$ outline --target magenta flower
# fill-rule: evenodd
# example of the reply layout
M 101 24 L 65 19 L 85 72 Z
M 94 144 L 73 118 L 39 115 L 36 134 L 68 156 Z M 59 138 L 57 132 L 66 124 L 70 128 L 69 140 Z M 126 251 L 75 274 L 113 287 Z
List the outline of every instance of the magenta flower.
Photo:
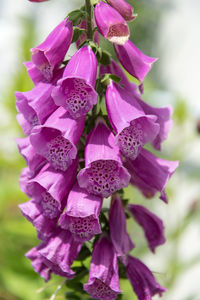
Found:
M 60 276 L 61 276 L 65 277 L 69 279 L 73 278 L 73 273 L 71 269 L 69 267 L 64 269 L 60 268 L 60 267 L 55 260 L 55 263 L 54 263 L 47 259 L 42 255 L 41 256 L 40 251 L 45 251 L 46 243 L 43 242 L 43 243 L 38 246 L 33 248 L 28 252 L 26 253 L 26 257 L 30 259 L 32 263 L 33 269 L 34 267 L 35 272 L 39 273 L 41 277 L 43 277 L 46 282 L 50 280 L 52 272 L 53 273 L 54 273 Z
M 43 215 L 51 219 L 53 219 L 59 216 L 64 208 L 66 204 L 66 199 L 71 188 L 74 182 L 77 170 L 78 164 L 78 160 L 75 160 L 71 167 L 67 171 L 63 172 L 59 171 L 59 172 L 51 167 L 49 163 L 44 166 L 36 176 L 28 181 L 26 188 L 28 195 L 34 198 L 36 202 L 40 203 L 43 211 Z
M 42 125 L 47 119 L 57 108 L 51 96 L 51 93 L 53 89 L 53 85 L 52 84 L 44 83 L 40 82 L 37 86 L 33 88 L 33 90 L 26 92 L 15 92 L 16 100 L 17 98 L 16 106 L 19 112 L 19 113 L 24 114 L 23 115 L 26 120 L 30 125 L 30 129 L 37 125 Z
M 77 153 L 77 149 L 75 145 L 77 144 L 81 136 L 85 123 L 85 119 L 86 118 L 82 117 L 76 120 L 72 119 L 66 111 L 60 106 L 48 119 L 44 125 L 35 127 L 30 136 L 30 140 L 36 152 L 48 160 L 55 169 L 58 170 L 66 171 L 73 162 L 76 157 Z
M 102 204 L 102 198 L 89 193 L 85 190 L 79 187 L 78 183 L 76 182 L 73 187 L 68 196 L 66 209 L 64 214 L 61 215 L 59 223 L 62 228 L 69 230 L 72 234 L 75 240 L 82 241 L 89 240 L 96 234 L 101 233 L 101 228 L 99 222 L 99 216 Z
M 92 298 L 106 300 L 113 300 L 117 298 L 117 294 L 121 293 L 119 285 L 118 268 L 117 257 L 111 242 L 106 236 L 101 236 L 95 245 L 93 250 L 88 283 L 84 285 L 84 290 L 89 293 Z
M 44 240 L 51 236 L 56 229 L 57 227 L 57 222 L 58 218 L 51 219 L 47 217 L 43 214 L 43 208 L 41 203 L 33 199 L 31 200 L 26 202 L 19 205 L 19 207 L 22 213 L 27 220 L 31 222 L 37 231 L 37 235 L 39 239 Z
M 122 166 L 122 162 L 120 156 L 119 150 L 116 146 L 114 140 L 114 136 L 110 129 L 107 126 L 103 118 L 98 118 L 94 129 L 90 132 L 85 149 L 85 168 L 80 171 L 77 177 L 80 187 L 87 189 L 89 192 L 106 198 L 116 191 L 129 185 L 130 176 L 126 169 Z
M 156 247 L 165 243 L 164 230 L 164 226 L 162 220 L 146 208 L 140 205 L 129 204 L 127 207 L 128 209 L 131 213 L 138 224 L 143 228 L 145 235 L 146 238 L 148 242 L 149 247 L 153 253 L 154 252 Z
M 157 150 L 161 150 L 161 145 L 163 141 L 167 139 L 168 135 L 169 132 L 172 126 L 173 122 L 171 118 L 172 113 L 172 109 L 171 106 L 162 107 L 160 108 L 154 107 L 145 102 L 140 99 L 140 97 L 137 97 L 137 100 L 140 105 L 146 114 L 156 115 L 155 116 L 157 117 L 156 124 L 157 122 L 160 126 L 160 129 L 158 134 L 152 143 L 153 147 Z
M 30 140 L 29 135 L 28 137 L 15 139 L 18 145 L 18 148 L 20 153 L 24 158 L 26 162 L 29 169 L 29 177 L 32 177 L 36 175 L 36 174 L 46 162 L 46 161 L 43 157 L 36 153 L 36 152 L 30 142 Z
M 114 43 L 121 45 L 125 44 L 128 41 L 130 34 L 128 25 L 125 20 L 118 12 L 118 11 L 102 1 L 99 1 L 94 10 L 95 19 L 99 32 L 107 39 L 111 42 Z
M 152 273 L 147 267 L 145 264 L 144 264 L 138 259 L 131 256 L 127 256 L 127 260 L 125 265 L 126 267 L 126 272 L 128 277 L 139 300 L 151 300 L 153 296 L 157 294 L 162 297 L 162 293 L 167 291 L 167 290 L 158 284 L 155 278 Z M 121 261 L 124 263 L 124 260 Z
M 50 238 L 48 238 L 50 239 L 41 245 L 45 245 L 39 250 L 40 255 L 45 259 L 45 264 L 49 266 L 50 268 L 54 267 L 53 272 L 59 275 L 64 276 L 68 278 L 72 278 L 74 274 L 74 273 L 70 268 L 70 267 L 76 258 L 79 253 L 81 249 L 82 243 L 80 243 L 74 240 L 70 232 L 69 231 L 58 228 L 54 233 Z M 57 268 L 57 273 L 55 268 L 55 267 Z
M 157 117 L 153 115 L 146 115 L 141 107 L 128 91 L 115 83 L 111 82 L 107 87 L 106 96 L 106 104 L 108 115 L 109 120 L 113 128 L 117 134 L 116 139 L 117 144 L 120 150 L 123 155 L 132 159 L 135 159 L 138 155 L 142 148 L 145 144 L 153 141 L 157 135 L 159 131 L 159 125 L 156 123 Z
M 127 168 L 131 175 L 131 183 L 135 186 L 139 188 L 146 198 L 150 198 L 154 196 L 158 192 L 160 192 L 160 199 L 167 203 L 168 199 L 165 192 L 165 188 L 167 184 L 169 179 L 175 171 L 178 166 L 178 161 L 172 161 L 164 160 L 155 156 L 155 155 L 143 148 L 138 156 L 135 160 L 131 160 L 127 159 L 124 162 L 124 166 Z
M 114 45 L 115 50 L 117 57 L 124 68 L 127 72 L 137 79 L 142 82 L 147 74 L 150 70 L 152 65 L 157 59 L 158 58 L 153 58 L 143 54 L 130 40 L 123 45 Z
M 120 67 L 112 58 L 110 64 L 105 66 L 101 65 L 100 68 L 100 77 L 104 74 L 109 73 L 113 74 L 117 76 L 121 79 L 119 85 L 123 87 L 131 93 L 132 98 L 134 98 L 133 103 L 136 101 L 138 102 L 145 114 L 150 115 L 155 115 L 157 118 L 156 123 L 160 124 L 160 128 L 159 132 L 155 138 L 152 142 L 152 144 L 156 150 L 161 150 L 161 143 L 165 140 L 166 140 L 169 132 L 171 128 L 173 122 L 171 119 L 172 112 L 172 108 L 169 106 L 158 108 L 152 106 L 142 100 L 138 92 L 137 91 L 138 86 L 135 84 L 129 81 L 127 77 L 123 71 Z
M 63 78 L 58 81 L 58 86 L 52 91 L 52 96 L 57 106 L 62 106 L 68 111 L 72 118 L 76 119 L 82 116 L 87 114 L 97 102 L 97 94 L 94 88 L 95 88 L 97 71 L 97 60 L 95 54 L 89 46 L 84 46 L 75 53 L 67 65 L 63 74 Z
M 45 263 L 45 259 L 40 255 L 39 250 L 43 247 L 39 246 L 33 248 L 26 253 L 26 257 L 30 259 L 33 267 L 35 271 L 36 272 L 40 274 L 40 275 L 46 282 L 50 280 L 52 271 Z
M 136 15 L 133 15 L 133 8 L 129 3 L 124 0 L 106 0 L 109 4 L 121 14 L 126 21 L 130 21 L 135 19 L 136 17 Z
M 41 73 L 47 81 L 51 81 L 53 77 L 53 71 L 59 67 L 65 56 L 71 43 L 73 35 L 73 29 L 72 22 L 67 19 L 65 19 L 51 32 L 43 43 L 36 47 L 31 49 L 32 55 L 32 61 L 36 67 L 40 70 Z
M 115 249 L 115 251 L 118 256 L 122 256 L 127 254 L 135 247 L 132 241 L 131 240 L 129 235 L 126 230 L 126 217 L 124 211 L 123 205 L 120 197 L 117 193 L 116 195 L 113 195 L 111 203 L 111 205 L 109 213 L 109 222 L 110 236 L 113 246 Z

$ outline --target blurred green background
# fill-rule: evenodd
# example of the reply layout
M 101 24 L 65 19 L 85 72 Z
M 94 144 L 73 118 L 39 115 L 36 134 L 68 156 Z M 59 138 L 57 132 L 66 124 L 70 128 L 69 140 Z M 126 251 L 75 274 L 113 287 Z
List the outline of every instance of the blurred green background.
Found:
M 168 140 L 164 143 L 161 157 L 172 160 L 180 160 L 180 166 L 167 187 L 169 202 L 168 207 L 156 197 L 151 200 L 144 199 L 138 191 L 132 188 L 126 189 L 126 194 L 134 203 L 142 203 L 163 218 L 165 224 L 167 243 L 157 249 L 156 255 L 149 253 L 141 230 L 133 221 L 129 221 L 129 230 L 137 246 L 133 254 L 144 260 L 154 273 L 161 284 L 168 288 L 168 292 L 163 296 L 163 300 L 200 300 L 200 289 L 198 284 L 200 276 L 200 230 L 199 226 L 200 208 L 200 187 L 199 183 L 200 175 L 200 134 L 197 129 L 197 124 L 200 117 L 200 106 L 197 96 L 199 61 L 195 59 L 199 45 L 196 40 L 196 12 L 199 7 L 199 1 L 190 1 L 190 17 L 187 13 L 188 8 L 185 1 L 174 1 L 138 0 L 133 3 L 138 17 L 131 25 L 131 37 L 135 44 L 148 55 L 156 56 L 160 58 L 144 82 L 145 90 L 144 99 L 157 106 L 171 104 L 174 109 L 174 124 Z M 18 153 L 14 138 L 24 136 L 16 121 L 16 115 L 14 91 L 26 91 L 32 88 L 33 84 L 28 77 L 22 62 L 31 59 L 29 49 L 44 39 L 48 32 L 71 10 L 78 7 L 83 1 L 52 0 L 48 2 L 39 4 L 30 3 L 26 0 L 0 0 L 0 37 L 1 41 L 0 56 L 1 62 L 0 109 L 1 114 L 0 127 L 0 135 L 1 139 L 0 148 L 0 300 L 32 300 L 49 299 L 63 279 L 55 276 L 47 285 L 33 270 L 29 261 L 23 256 L 30 248 L 38 244 L 34 228 L 20 213 L 17 205 L 27 200 L 26 196 L 19 189 L 18 180 L 21 169 L 25 167 L 25 163 Z M 130 286 L 126 281 L 122 281 L 121 287 L 124 292 L 123 300 L 135 300 Z M 64 286 L 57 294 L 56 299 L 64 299 L 64 293 L 68 290 Z M 189 42 L 192 50 L 188 46 Z

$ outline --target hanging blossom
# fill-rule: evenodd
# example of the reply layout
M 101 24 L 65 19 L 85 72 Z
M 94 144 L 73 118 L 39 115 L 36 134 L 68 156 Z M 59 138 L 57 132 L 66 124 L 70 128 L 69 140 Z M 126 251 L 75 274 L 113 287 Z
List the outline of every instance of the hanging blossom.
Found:
M 178 161 L 163 160 L 144 148 L 148 143 L 157 150 L 161 150 L 162 144 L 167 137 L 172 124 L 172 110 L 169 106 L 158 108 L 152 106 L 143 100 L 141 94 L 144 79 L 157 59 L 147 56 L 129 39 L 130 33 L 127 22 L 134 20 L 136 16 L 131 5 L 124 0 L 115 0 L 99 1 L 94 6 L 87 0 L 84 7 L 71 13 L 59 23 L 41 44 L 31 49 L 31 60 L 24 63 L 30 77 L 34 84 L 32 91 L 16 92 L 17 119 L 26 137 L 16 139 L 20 154 L 24 157 L 27 166 L 23 169 L 20 178 L 20 189 L 31 199 L 19 205 L 21 212 L 35 227 L 40 243 L 25 254 L 31 261 L 33 268 L 46 281 L 50 280 L 52 273 L 67 278 L 66 284 L 77 281 L 83 293 L 88 293 L 92 298 L 106 300 L 115 300 L 122 292 L 119 285 L 119 278 L 128 278 L 139 300 L 149 300 L 156 294 L 160 296 L 167 290 L 159 284 L 150 269 L 137 257 L 130 255 L 130 251 L 134 254 L 135 244 L 127 230 L 127 219 L 131 217 L 141 226 L 149 249 L 153 252 L 165 242 L 163 221 L 143 205 L 130 203 L 124 196 L 123 189 L 130 184 L 139 189 L 145 198 L 151 198 L 159 194 L 161 200 L 167 203 L 168 199 L 165 189 L 170 178 L 178 166 Z M 118 60 L 127 72 L 138 80 L 138 84 L 130 82 L 119 64 L 103 49 L 99 47 L 100 35 L 112 43 Z M 70 45 L 75 42 L 77 49 L 70 58 L 67 53 Z M 84 265 L 84 261 L 91 257 L 90 270 Z M 82 284 L 82 279 L 88 274 L 88 283 Z M 74 285 L 73 297 L 78 293 Z M 44 2 L 41 0 L 29 0 L 33 2 Z M 72 264 L 76 261 L 76 267 Z

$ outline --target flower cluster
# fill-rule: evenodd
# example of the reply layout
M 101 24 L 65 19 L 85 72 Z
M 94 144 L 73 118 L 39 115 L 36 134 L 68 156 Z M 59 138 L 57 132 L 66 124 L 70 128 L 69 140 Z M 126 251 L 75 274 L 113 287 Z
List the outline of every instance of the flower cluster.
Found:
M 48 282 L 52 273 L 71 279 L 77 276 L 72 265 L 83 248 L 90 241 L 92 256 L 88 282 L 83 289 L 95 299 L 112 300 L 120 293 L 118 267 L 123 267 L 139 300 L 148 300 L 155 294 L 161 295 L 166 290 L 159 285 L 151 271 L 138 259 L 128 254 L 135 246 L 126 230 L 126 214 L 131 215 L 142 228 L 150 250 L 154 252 L 156 247 L 165 243 L 163 221 L 142 205 L 130 204 L 123 200 L 123 188 L 131 184 L 139 189 L 148 199 L 159 193 L 162 200 L 167 203 L 165 188 L 170 177 L 176 169 L 178 162 L 164 160 L 155 156 L 143 147 L 150 142 L 155 149 L 160 150 L 162 142 L 166 139 L 172 123 L 170 119 L 172 112 L 170 107 L 157 108 L 151 106 L 142 100 L 140 91 L 142 82 L 156 59 L 145 55 L 129 40 L 129 28 L 127 22 L 136 19 L 132 7 L 124 0 L 107 0 L 107 3 L 100 1 L 94 6 L 94 19 L 85 19 L 93 10 L 93 6 L 86 0 L 87 15 L 83 10 L 72 13 L 51 32 L 43 43 L 31 50 L 32 60 L 25 63 L 29 75 L 35 86 L 30 92 L 16 92 L 17 119 L 26 137 L 17 139 L 19 151 L 26 161 L 27 166 L 22 172 L 20 179 L 20 188 L 32 200 L 19 205 L 22 213 L 35 227 L 41 243 L 25 255 L 32 261 L 33 268 Z M 130 82 L 118 63 L 99 47 L 99 33 L 113 44 L 118 59 L 126 71 L 140 81 L 138 85 Z M 76 42 L 77 50 L 70 60 L 64 61 L 65 56 L 72 42 Z M 108 202 L 110 197 L 110 210 L 102 210 L 103 201 Z M 107 117 L 101 112 L 105 102 Z M 93 39 L 93 29 L 96 30 Z

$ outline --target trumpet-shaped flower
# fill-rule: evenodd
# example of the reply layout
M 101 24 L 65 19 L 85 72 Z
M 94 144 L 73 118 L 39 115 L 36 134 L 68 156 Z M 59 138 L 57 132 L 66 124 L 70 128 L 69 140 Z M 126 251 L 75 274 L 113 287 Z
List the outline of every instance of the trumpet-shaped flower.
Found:
M 102 1 L 99 1 L 94 10 L 95 19 L 99 32 L 107 39 L 111 42 L 114 43 L 121 45 L 125 44 L 128 41 L 130 34 L 128 25 L 124 18 L 119 14 L 119 12 L 112 7 Z
M 94 88 L 95 88 L 97 71 L 97 60 L 95 55 L 90 46 L 84 46 L 77 51 L 70 60 L 66 67 L 62 78 L 58 82 L 58 86 L 52 91 L 52 96 L 57 106 L 61 106 L 68 111 L 72 118 L 76 119 L 87 114 L 97 102 L 97 94 Z
M 111 194 L 120 189 L 127 186 L 129 184 L 130 176 L 126 169 L 122 166 L 122 162 L 120 157 L 119 148 L 115 144 L 114 140 L 114 136 L 110 129 L 107 126 L 105 122 L 102 118 L 98 118 L 96 123 L 95 128 L 90 132 L 85 149 L 85 168 L 80 171 L 77 177 L 80 187 L 87 189 L 91 193 L 104 197 L 109 197 Z

